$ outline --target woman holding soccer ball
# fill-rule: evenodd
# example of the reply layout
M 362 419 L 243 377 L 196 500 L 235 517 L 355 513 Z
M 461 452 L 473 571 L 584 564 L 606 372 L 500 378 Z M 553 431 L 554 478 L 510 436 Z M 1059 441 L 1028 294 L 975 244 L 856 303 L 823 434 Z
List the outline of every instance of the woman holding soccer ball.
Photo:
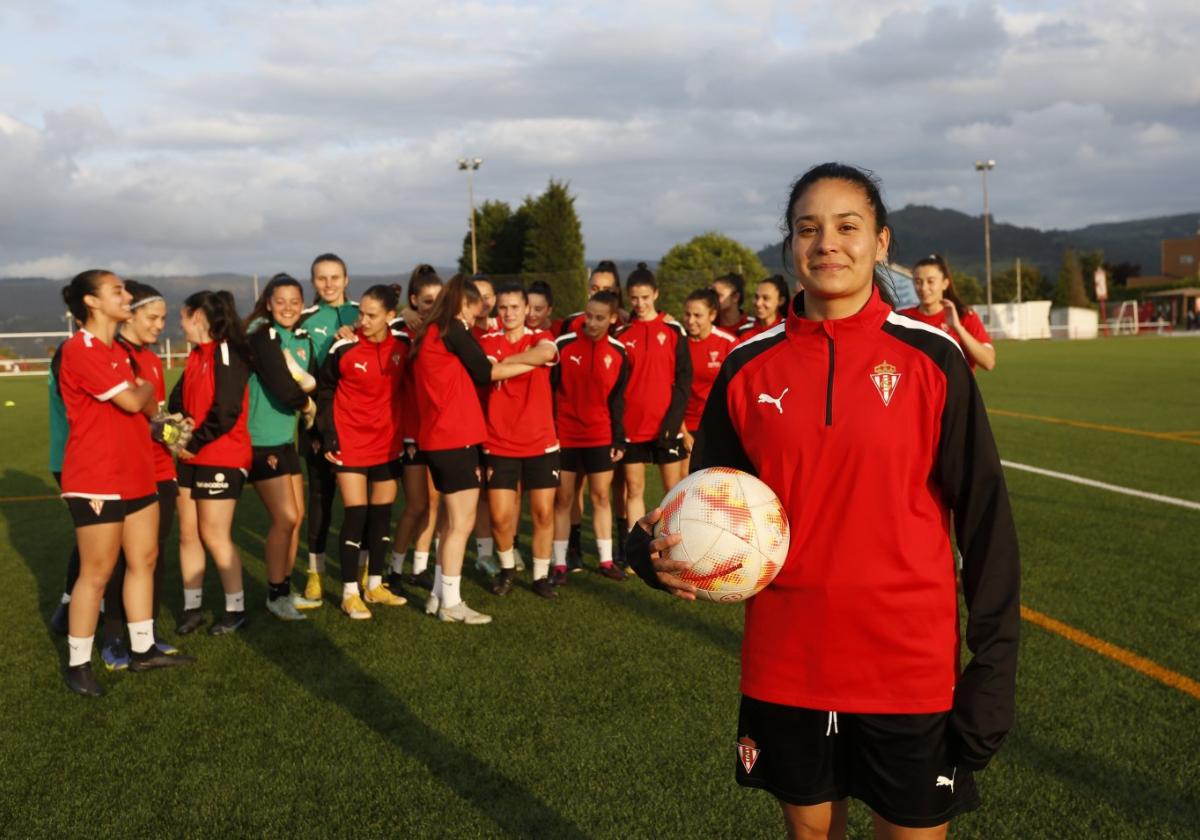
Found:
M 877 181 L 867 172 L 841 164 L 821 164 L 795 182 L 787 203 L 784 244 L 805 291 L 792 302 L 785 329 L 737 347 L 726 360 L 702 415 L 692 467 L 728 466 L 754 474 L 774 491 L 789 515 L 791 537 L 787 561 L 775 579 L 746 605 L 736 769 L 739 784 L 766 789 L 781 801 L 789 837 L 845 837 L 848 796 L 872 808 L 877 838 L 944 838 L 951 818 L 980 805 L 972 773 L 985 768 L 1013 722 L 1019 609 L 1019 570 L 1017 541 L 1001 467 L 978 388 L 959 347 L 944 333 L 893 312 L 875 283 L 875 264 L 884 261 L 892 238 Z M 695 589 L 676 575 L 686 567 L 666 557 L 680 535 L 650 536 L 662 511 L 652 511 L 630 537 L 630 560 L 647 583 L 691 600 Z M 951 549 L 951 523 L 963 557 L 962 590 L 968 611 L 965 636 L 972 657 L 960 672 L 955 564 Z

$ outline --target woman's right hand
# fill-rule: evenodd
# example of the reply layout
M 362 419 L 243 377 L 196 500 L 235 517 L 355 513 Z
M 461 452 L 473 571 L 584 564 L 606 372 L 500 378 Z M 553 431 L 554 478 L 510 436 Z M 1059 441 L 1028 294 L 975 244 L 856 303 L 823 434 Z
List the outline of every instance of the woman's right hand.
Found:
M 681 579 L 678 574 L 688 569 L 687 562 L 669 559 L 669 549 L 682 541 L 680 534 L 666 534 L 653 539 L 654 527 L 662 517 L 662 508 L 654 508 L 638 521 L 628 540 L 626 550 L 627 558 L 639 575 L 646 579 L 643 571 L 650 568 L 659 586 L 671 594 L 684 600 L 692 601 L 696 599 L 695 586 Z

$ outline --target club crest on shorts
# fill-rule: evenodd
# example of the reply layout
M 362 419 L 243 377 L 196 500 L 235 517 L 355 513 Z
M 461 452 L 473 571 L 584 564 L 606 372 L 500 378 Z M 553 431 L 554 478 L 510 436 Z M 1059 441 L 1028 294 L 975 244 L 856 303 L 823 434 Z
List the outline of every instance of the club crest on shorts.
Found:
M 278 460 L 277 456 L 273 455 L 273 454 L 267 457 L 266 462 L 270 469 L 273 471 L 277 470 Z
M 91 499 L 89 502 L 89 506 L 98 518 L 100 516 L 104 505 L 104 501 L 99 499 Z
M 870 377 L 885 406 L 889 405 L 897 387 L 901 374 L 897 372 L 897 368 L 885 360 L 874 368 Z
M 738 758 L 746 773 L 750 774 L 761 752 L 754 740 L 747 736 L 742 736 L 737 743 L 737 748 Z

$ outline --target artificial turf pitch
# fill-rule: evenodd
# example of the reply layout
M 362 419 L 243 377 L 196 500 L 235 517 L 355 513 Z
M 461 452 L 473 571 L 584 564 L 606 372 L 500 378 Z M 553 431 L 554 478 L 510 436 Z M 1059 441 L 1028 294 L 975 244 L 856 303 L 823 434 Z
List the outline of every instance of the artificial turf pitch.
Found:
M 254 492 L 247 490 L 236 523 L 252 620 L 247 632 L 219 639 L 200 634 L 179 643 L 200 660 L 192 667 L 146 674 L 109 674 L 94 660 L 108 696 L 92 702 L 70 695 L 60 679 L 66 645 L 44 623 L 58 597 L 73 531 L 61 502 L 10 500 L 55 493 L 46 468 L 45 379 L 0 379 L 0 444 L 0 576 L 8 585 L 0 620 L 0 834 L 12 836 L 137 836 L 726 837 L 781 836 L 778 808 L 764 792 L 740 790 L 733 782 L 740 608 L 676 602 L 632 580 L 617 584 L 590 573 L 576 574 L 554 603 L 537 599 L 525 584 L 504 600 L 487 594 L 476 576 L 463 584 L 468 602 L 496 616 L 489 627 L 448 626 L 423 615 L 418 596 L 402 609 L 379 608 L 370 622 L 349 622 L 336 610 L 336 581 L 326 577 L 327 604 L 306 622 L 282 625 L 266 613 L 262 552 L 266 518 Z M 1178 838 L 1200 836 L 1200 700 L 1029 623 L 1023 623 L 1017 725 L 992 765 L 978 777 L 985 806 L 952 825 L 952 836 L 986 838 Z M 1200 339 L 1139 338 L 1079 342 L 1001 343 L 999 369 L 979 375 L 1003 459 L 1200 502 Z M 1200 512 L 1011 470 L 1007 474 L 1022 548 L 1024 604 L 1195 680 L 1200 673 Z M 181 603 L 176 553 L 168 549 L 167 600 L 159 626 L 169 640 Z M 205 587 L 205 609 L 220 610 L 221 590 L 211 567 Z M 869 836 L 869 814 L 854 804 L 850 835 Z M 1017 414 L 1120 427 L 1127 432 L 1064 425 Z M 1171 440 L 1129 433 L 1176 433 Z

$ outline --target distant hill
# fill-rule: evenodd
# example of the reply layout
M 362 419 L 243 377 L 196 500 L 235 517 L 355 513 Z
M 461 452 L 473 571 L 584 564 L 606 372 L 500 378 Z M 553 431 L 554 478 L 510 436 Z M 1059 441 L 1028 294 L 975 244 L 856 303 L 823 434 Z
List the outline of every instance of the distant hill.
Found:
M 1027 264 L 1035 264 L 1047 277 L 1056 278 L 1065 248 L 1071 247 L 1079 251 L 1103 250 L 1107 263 L 1131 263 L 1140 265 L 1142 275 L 1153 275 L 1160 271 L 1161 239 L 1190 237 L 1197 233 L 1200 212 L 1122 222 L 1096 224 L 1073 230 L 1041 230 L 999 222 L 993 216 L 991 230 L 993 271 L 997 273 L 1009 267 L 1018 256 Z M 944 254 L 953 268 L 983 278 L 985 271 L 982 215 L 974 216 L 951 210 L 919 205 L 909 205 L 891 214 L 890 218 L 895 234 L 894 261 L 907 266 L 933 251 Z M 765 265 L 777 267 L 781 264 L 780 249 L 777 242 L 758 252 Z

